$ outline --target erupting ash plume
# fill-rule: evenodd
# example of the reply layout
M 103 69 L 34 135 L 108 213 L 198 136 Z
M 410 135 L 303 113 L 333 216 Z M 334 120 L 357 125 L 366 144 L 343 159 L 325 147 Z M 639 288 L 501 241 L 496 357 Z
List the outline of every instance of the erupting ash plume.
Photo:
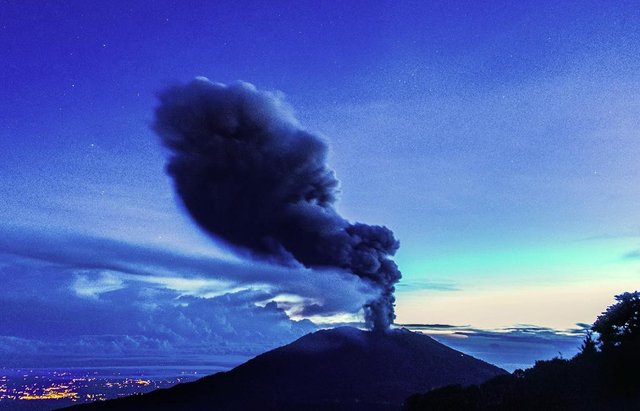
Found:
M 380 292 L 379 297 L 364 306 L 366 326 L 378 330 L 387 330 L 394 319 L 394 285 L 402 276 L 396 265 L 389 257 L 395 254 L 400 244 L 386 227 L 350 223 L 339 215 L 335 208 L 339 183 L 331 169 L 326 164 L 328 148 L 324 140 L 302 128 L 287 105 L 276 94 L 258 90 L 251 84 L 239 82 L 229 86 L 198 78 L 188 84 L 171 87 L 161 93 L 154 128 L 172 154 L 168 164 L 168 173 L 173 177 L 177 191 L 192 217 L 204 230 L 240 250 L 248 250 L 252 256 L 289 265 L 299 263 L 311 268 L 336 268 L 345 270 L 373 284 Z

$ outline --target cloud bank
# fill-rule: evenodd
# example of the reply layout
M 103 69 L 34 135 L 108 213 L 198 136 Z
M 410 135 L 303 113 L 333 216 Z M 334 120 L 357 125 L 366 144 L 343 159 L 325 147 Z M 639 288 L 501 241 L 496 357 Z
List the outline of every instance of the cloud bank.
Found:
M 125 275 L 118 272 L 90 269 L 81 270 L 39 261 L 8 262 L 5 255 L 0 272 L 0 283 L 4 284 L 0 298 L 0 366 L 85 365 L 102 361 L 110 366 L 119 361 L 125 364 L 137 361 L 148 364 L 173 362 L 180 363 L 200 363 L 215 355 L 234 355 L 251 356 L 290 342 L 318 328 L 308 320 L 293 321 L 276 303 L 270 301 L 270 292 L 247 289 L 207 298 L 186 293 L 188 286 L 176 287 L 156 281 L 147 281 L 155 277 Z
M 64 267 L 79 276 L 74 280 L 79 284 L 87 283 L 84 292 L 90 295 L 103 288 L 118 288 L 118 281 L 129 280 L 173 289 L 185 294 L 208 297 L 244 290 L 259 290 L 265 294 L 264 300 L 276 299 L 293 317 L 316 316 L 327 317 L 344 313 L 357 313 L 367 301 L 376 298 L 379 292 L 369 283 L 363 282 L 343 270 L 329 269 L 311 269 L 300 266 L 287 267 L 254 261 L 241 261 L 158 247 L 148 247 L 112 239 L 78 235 L 66 235 L 59 233 L 43 234 L 25 230 L 0 229 L 0 251 Z M 99 272 L 104 276 L 100 283 L 89 283 L 83 274 L 86 270 L 89 274 Z M 105 273 L 116 273 L 111 278 Z

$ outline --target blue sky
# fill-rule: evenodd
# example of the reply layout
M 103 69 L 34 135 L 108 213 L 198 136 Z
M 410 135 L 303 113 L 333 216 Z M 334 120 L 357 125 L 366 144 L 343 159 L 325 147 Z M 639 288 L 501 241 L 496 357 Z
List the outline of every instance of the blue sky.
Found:
M 66 341 L 59 346 L 70 347 L 87 336 L 113 335 L 171 343 L 219 347 L 222 341 L 240 347 L 256 339 L 256 329 L 269 341 L 251 352 L 282 344 L 314 328 L 291 308 L 323 297 L 340 299 L 339 289 L 357 284 L 312 283 L 306 296 L 290 296 L 284 287 L 264 287 L 264 274 L 280 268 L 258 266 L 231 255 L 199 230 L 183 210 L 165 170 L 166 153 L 150 128 L 158 90 L 202 75 L 227 84 L 241 79 L 265 90 L 281 90 L 304 126 L 325 136 L 331 145 L 330 163 L 341 182 L 340 212 L 352 221 L 387 225 L 402 243 L 395 260 L 404 274 L 397 292 L 397 323 L 448 324 L 495 330 L 520 324 L 564 330 L 593 321 L 617 293 L 637 288 L 640 244 L 639 190 L 639 7 L 633 2 L 360 2 L 275 2 L 266 7 L 263 2 L 138 2 L 134 4 L 69 1 L 51 5 L 27 1 L 0 2 L 0 216 L 0 245 L 3 282 L 2 305 L 14 310 L 0 325 L 0 335 L 15 345 L 15 341 Z M 113 310 L 125 303 L 134 305 L 144 320 L 108 315 L 97 327 L 99 310 Z M 36 320 L 57 306 L 65 320 L 57 327 L 46 327 Z M 183 326 L 188 322 L 201 324 L 209 333 L 189 334 Z M 109 318 L 128 325 L 111 331 Z M 261 308 L 275 298 L 281 308 Z M 334 317 L 334 321 L 351 321 L 352 315 Z M 291 280 L 315 278 L 307 272 Z M 266 326 L 275 322 L 285 330 Z

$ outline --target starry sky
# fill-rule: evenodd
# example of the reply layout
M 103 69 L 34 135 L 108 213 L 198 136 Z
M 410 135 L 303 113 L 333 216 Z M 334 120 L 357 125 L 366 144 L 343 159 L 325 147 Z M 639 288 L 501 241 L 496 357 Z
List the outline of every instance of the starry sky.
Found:
M 295 315 L 296 296 L 277 294 L 254 286 L 271 273 L 295 282 L 298 274 L 241 259 L 204 235 L 186 214 L 165 171 L 166 152 L 150 127 L 159 90 L 202 76 L 224 83 L 246 80 L 262 90 L 281 91 L 302 125 L 325 136 L 331 147 L 330 163 L 342 185 L 339 210 L 348 220 L 388 226 L 402 242 L 395 260 L 404 274 L 397 291 L 397 323 L 430 330 L 456 342 L 484 329 L 483 344 L 504 334 L 564 342 L 613 302 L 613 294 L 635 290 L 640 279 L 640 161 L 640 6 L 635 2 L 557 1 L 354 1 L 350 2 L 258 1 L 175 2 L 11 1 L 0 1 L 0 262 L 0 307 L 6 314 L 0 320 L 0 354 L 110 353 L 114 355 L 251 354 L 280 345 L 327 323 L 358 321 L 353 312 L 328 318 L 301 318 Z M 302 273 L 318 299 L 353 285 L 328 285 Z

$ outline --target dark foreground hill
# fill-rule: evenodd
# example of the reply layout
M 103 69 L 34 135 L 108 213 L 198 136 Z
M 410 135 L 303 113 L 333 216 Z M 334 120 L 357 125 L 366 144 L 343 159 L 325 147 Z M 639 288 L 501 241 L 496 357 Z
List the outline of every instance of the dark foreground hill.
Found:
M 478 386 L 463 387 L 456 385 L 439 388 L 426 393 L 410 396 L 403 411 L 636 411 L 640 411 L 640 381 L 637 376 L 626 376 L 619 371 L 625 364 L 620 363 L 616 370 L 611 370 L 604 362 L 600 355 L 595 355 L 591 358 L 579 357 L 571 360 L 559 359 L 544 361 L 538 361 L 534 367 L 524 371 L 518 370 L 512 374 L 496 377 Z M 637 373 L 637 364 L 633 371 L 629 368 L 630 373 Z M 621 375 L 611 375 L 611 371 Z
M 407 396 L 450 384 L 476 385 L 498 375 L 507 374 L 504 370 L 447 347 L 424 335 L 404 330 L 395 330 L 388 333 L 369 332 L 347 327 L 343 327 L 309 334 L 288 345 L 263 354 L 228 372 L 220 373 L 189 383 L 143 395 L 73 407 L 75 411 L 130 410 L 204 410 L 223 411 L 266 410 L 349 411 L 366 410 L 370 411 L 399 410 Z

